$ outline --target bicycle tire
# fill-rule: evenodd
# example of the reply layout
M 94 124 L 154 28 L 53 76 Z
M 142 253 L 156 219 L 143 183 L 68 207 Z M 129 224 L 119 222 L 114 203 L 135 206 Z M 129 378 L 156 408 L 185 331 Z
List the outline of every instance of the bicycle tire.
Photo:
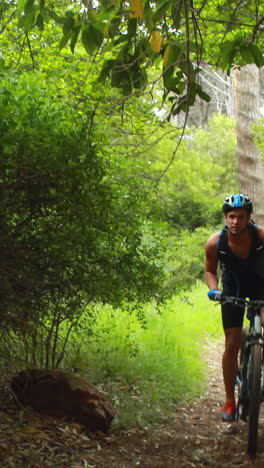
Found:
M 248 454 L 251 456 L 255 456 L 257 451 L 258 433 L 259 413 L 261 398 L 261 371 L 262 351 L 262 347 L 258 342 L 252 345 L 250 354 L 249 365 L 248 384 L 249 382 L 249 400 L 248 427 Z
M 249 328 L 247 327 L 248 328 L 243 328 L 242 333 L 242 337 L 240 351 L 240 353 L 239 362 L 241 366 L 243 363 L 244 354 L 246 346 L 248 339 L 249 332 Z
M 247 372 L 248 362 L 248 358 L 246 355 L 246 349 L 248 341 L 249 328 L 244 328 L 242 334 L 241 346 L 240 351 L 239 362 L 239 366 L 237 378 L 236 382 L 237 384 L 237 402 L 238 400 L 237 409 L 237 420 L 241 420 L 246 421 L 247 419 L 249 407 L 248 388 L 247 382 L 248 380 Z

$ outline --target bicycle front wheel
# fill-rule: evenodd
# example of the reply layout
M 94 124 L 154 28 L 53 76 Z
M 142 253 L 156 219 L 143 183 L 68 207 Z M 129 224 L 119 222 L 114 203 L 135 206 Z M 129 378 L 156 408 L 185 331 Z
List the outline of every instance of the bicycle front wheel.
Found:
M 258 431 L 259 413 L 261 398 L 261 371 L 262 351 L 262 347 L 258 342 L 252 345 L 250 354 L 249 365 L 248 381 L 249 387 L 249 403 L 248 426 L 248 451 L 249 455 L 253 456 L 256 454 L 257 448 Z
M 245 327 L 243 330 L 239 362 L 240 364 L 236 381 L 238 397 L 237 414 L 237 419 L 245 421 L 247 420 L 249 404 L 248 385 L 248 368 L 249 350 L 248 343 L 249 329 Z
M 240 366 L 242 365 L 245 357 L 245 350 L 247 345 L 249 333 L 249 328 L 243 328 L 242 333 L 242 338 L 241 342 L 240 355 L 239 360 Z

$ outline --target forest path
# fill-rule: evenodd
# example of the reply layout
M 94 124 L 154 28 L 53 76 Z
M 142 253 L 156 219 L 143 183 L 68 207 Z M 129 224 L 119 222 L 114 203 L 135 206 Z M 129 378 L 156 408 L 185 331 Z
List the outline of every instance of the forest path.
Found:
M 175 416 L 171 423 L 157 424 L 144 431 L 133 429 L 121 430 L 114 426 L 107 437 L 90 437 L 84 433 L 78 434 L 78 425 L 71 425 L 25 410 L 25 412 L 9 411 L 0 411 L 0 467 L 5 468 L 44 468 L 48 467 L 59 468 L 122 468 L 143 467 L 156 468 L 215 467 L 224 468 L 245 467 L 264 468 L 264 419 L 261 413 L 259 436 L 259 450 L 256 459 L 250 459 L 246 453 L 247 427 L 242 421 L 229 424 L 221 422 L 220 411 L 224 396 L 221 365 L 221 357 L 223 346 L 223 339 L 216 341 L 207 341 L 203 351 L 208 370 L 208 385 L 203 395 L 190 406 L 182 404 L 176 407 Z

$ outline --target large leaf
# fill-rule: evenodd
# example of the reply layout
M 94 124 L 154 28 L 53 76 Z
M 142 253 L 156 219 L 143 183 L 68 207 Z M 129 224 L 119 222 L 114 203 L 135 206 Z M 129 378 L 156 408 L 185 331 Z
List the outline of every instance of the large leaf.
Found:
M 167 11 L 171 4 L 171 0 L 167 0 L 163 2 L 162 2 L 161 6 L 156 10 L 153 16 L 153 20 L 155 24 L 161 20 L 161 19 Z
M 162 36 L 159 30 L 154 30 L 152 33 L 150 41 L 151 47 L 154 52 L 158 53 L 160 52 L 163 40 Z
M 171 3 L 171 16 L 173 24 L 173 26 L 177 29 L 179 29 L 181 24 L 182 12 L 183 0 L 176 0 Z
M 60 16 L 53 10 L 49 10 L 49 16 L 58 24 L 64 24 L 65 22 L 65 17 L 61 16 Z
M 179 89 L 178 87 L 179 81 L 180 80 L 176 77 L 170 76 L 172 77 L 167 77 L 164 81 L 164 85 L 167 90 L 173 92 L 177 94 L 179 94 Z
M 169 43 L 165 49 L 163 57 L 163 62 L 165 66 L 168 66 L 172 64 L 176 64 L 180 55 L 182 51 L 180 47 L 173 43 Z
M 130 0 L 131 6 L 131 15 L 130 13 L 131 18 L 138 18 L 143 19 L 144 13 L 143 9 L 143 5 L 142 0 Z
M 236 48 L 237 46 L 236 41 L 232 41 L 228 40 L 224 42 L 223 43 L 220 50 L 220 64 L 223 69 L 227 70 L 228 75 L 229 74 L 232 66 L 234 57 L 236 52 Z
M 254 58 L 248 45 L 241 45 L 239 49 L 241 56 L 246 63 L 250 63 L 254 62 Z
M 137 66 L 135 66 L 132 71 L 133 71 L 132 75 L 133 85 L 135 89 L 140 89 L 144 87 L 147 84 L 148 80 L 148 76 L 144 68 Z
M 255 62 L 258 67 L 264 66 L 264 59 L 262 51 L 259 48 L 256 44 L 252 43 L 250 43 L 248 47 L 251 52 Z
M 197 84 L 196 85 L 196 91 L 199 97 L 204 100 L 204 101 L 209 102 L 211 101 L 211 97 L 204 91 L 201 85 Z
M 137 31 L 137 19 L 135 17 L 128 19 L 128 35 L 131 36 L 135 36 Z
M 132 73 L 130 69 L 119 65 L 114 68 L 113 69 L 111 75 L 111 82 L 112 86 L 118 88 L 122 89 L 123 93 L 127 95 L 131 94 L 133 90 L 133 86 Z
M 113 39 L 117 33 L 120 25 L 121 23 L 121 17 L 118 15 L 117 14 L 110 22 L 108 32 L 109 37 Z
M 105 83 L 106 79 L 110 77 L 110 73 L 112 69 L 116 63 L 116 60 L 112 59 L 108 59 L 104 64 L 101 70 L 101 72 L 98 79 L 98 82 L 103 83 Z
M 23 27 L 25 31 L 25 32 L 29 32 L 32 27 L 36 24 L 36 20 L 38 15 L 38 12 L 35 6 L 33 4 L 32 10 L 28 14 L 24 16 L 24 22 Z
M 147 57 L 153 56 L 153 52 L 150 45 L 149 41 L 145 38 L 142 38 L 137 44 L 135 50 L 135 55 L 137 58 L 138 62 L 143 63 Z
M 34 0 L 26 0 L 24 7 L 24 11 L 26 15 L 31 13 L 34 7 Z
M 28 0 L 18 0 L 17 5 L 17 12 L 20 14 L 24 9 L 25 5 L 27 1 Z
M 127 34 L 121 34 L 120 37 L 119 37 L 113 42 L 114 46 L 115 46 L 122 43 L 127 41 L 129 37 L 129 35 Z M 112 45 L 111 46 L 112 48 Z
M 91 24 L 85 26 L 82 32 L 82 42 L 88 54 L 92 55 L 101 45 L 103 41 L 104 37 L 102 32 L 93 25 Z
M 38 28 L 42 31 L 44 30 L 44 25 L 43 16 L 39 13 L 36 20 L 36 24 Z
M 70 28 L 68 28 L 64 34 L 59 44 L 59 48 L 60 50 L 66 46 L 72 35 L 73 31 L 72 27 Z
M 74 27 L 71 38 L 70 47 L 73 54 L 74 52 L 75 46 L 80 33 L 81 27 L 81 25 L 79 25 Z
M 155 25 L 153 17 L 154 15 L 153 10 L 151 6 L 149 1 L 148 0 L 145 2 L 144 9 L 144 21 L 149 31 L 152 31 Z

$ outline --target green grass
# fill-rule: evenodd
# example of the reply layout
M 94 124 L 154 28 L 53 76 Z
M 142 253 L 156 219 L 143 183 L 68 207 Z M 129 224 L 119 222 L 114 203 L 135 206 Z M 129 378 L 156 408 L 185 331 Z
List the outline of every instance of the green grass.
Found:
M 123 309 L 115 310 L 108 306 L 98 308 L 95 322 L 93 324 L 93 334 L 88 337 L 83 333 L 75 337 L 75 344 L 67 354 L 65 365 L 69 368 L 78 368 L 81 374 L 85 375 L 96 384 L 104 382 L 112 400 L 118 411 L 118 420 L 121 425 L 139 425 L 143 426 L 149 422 L 171 414 L 176 403 L 183 399 L 191 400 L 198 395 L 204 387 L 206 370 L 201 355 L 204 340 L 209 337 L 213 339 L 221 335 L 221 322 L 220 307 L 210 302 L 207 297 L 207 288 L 199 283 L 190 293 L 175 297 L 159 309 L 154 305 L 145 306 L 144 321 L 140 320 L 137 310 Z

